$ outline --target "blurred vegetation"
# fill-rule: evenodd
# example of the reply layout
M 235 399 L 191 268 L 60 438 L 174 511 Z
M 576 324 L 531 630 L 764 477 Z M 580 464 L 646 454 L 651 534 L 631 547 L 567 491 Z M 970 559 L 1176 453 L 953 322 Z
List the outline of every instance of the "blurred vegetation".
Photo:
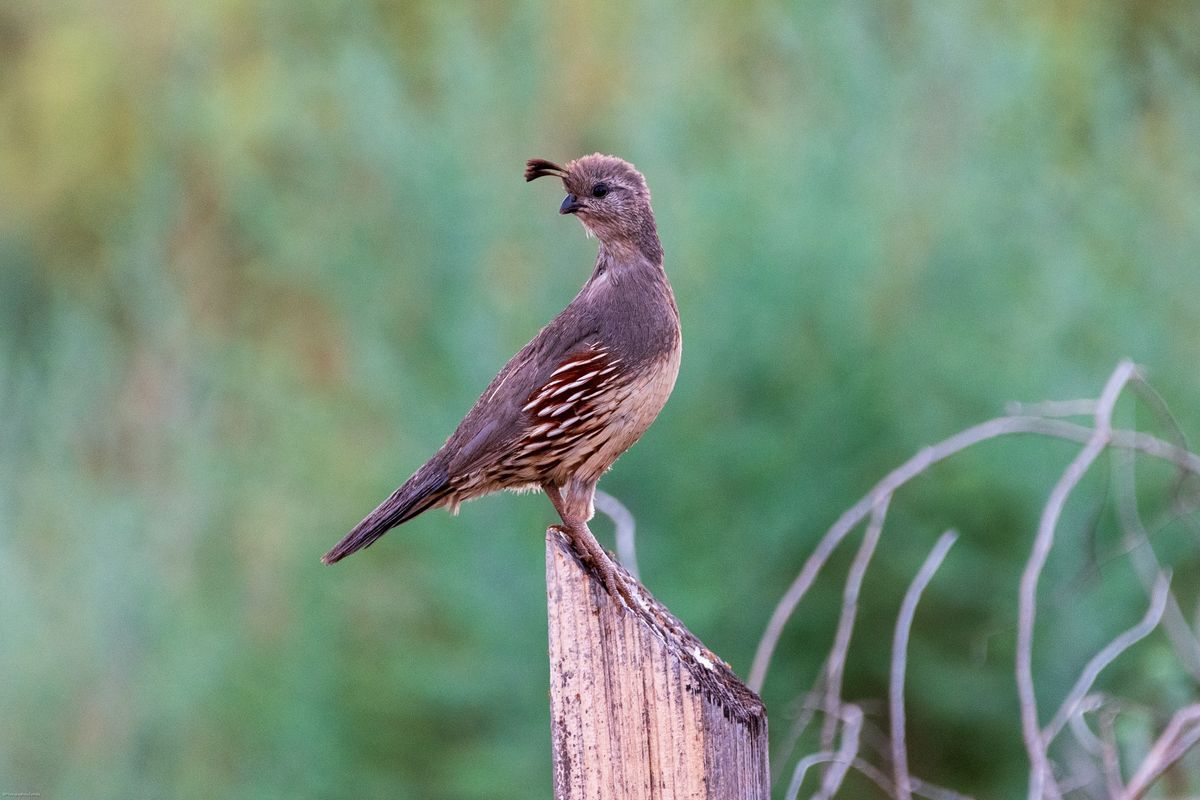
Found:
M 1002 411 L 1004 401 L 1093 396 L 1122 355 L 1142 363 L 1189 433 L 1200 432 L 1200 13 L 1192 1 L 1042 2 L 493 3 L 10 1 L 0 7 L 0 724 L 0 789 L 57 798 L 270 797 L 530 798 L 550 796 L 542 529 L 554 516 L 544 497 L 495 497 L 421 518 L 335 569 L 317 558 L 438 446 L 503 361 L 569 300 L 589 272 L 595 244 L 557 213 L 557 189 L 521 181 L 523 159 L 613 152 L 647 174 L 684 322 L 686 355 L 677 390 L 659 422 L 603 483 L 638 515 L 643 579 L 709 645 L 744 674 L 771 608 L 824 528 L 883 474 L 923 445 Z M 1017 581 L 1047 489 L 1074 451 L 1067 443 L 1027 440 L 989 444 L 934 470 L 896 498 L 868 585 L 847 677 L 848 698 L 884 697 L 891 627 L 902 590 L 944 527 L 964 534 L 919 609 L 909 673 L 910 764 L 917 775 L 990 798 L 1023 793 L 1025 768 L 1011 672 Z M 1036 655 L 1044 707 L 1052 710 L 1092 651 L 1143 613 L 1146 600 L 1121 557 L 1103 469 L 1095 469 L 1071 504 L 1046 578 Z M 830 646 L 848 550 L 801 607 L 773 667 L 765 695 L 778 737 Z M 1107 673 L 1102 688 L 1169 708 L 1195 699 L 1196 687 L 1171 671 L 1165 638 L 1156 633 Z M 1178 523 L 1155 534 L 1188 609 L 1197 595 L 1196 535 Z M 1146 513 L 1166 507 L 1171 481 L 1166 469 L 1143 469 Z

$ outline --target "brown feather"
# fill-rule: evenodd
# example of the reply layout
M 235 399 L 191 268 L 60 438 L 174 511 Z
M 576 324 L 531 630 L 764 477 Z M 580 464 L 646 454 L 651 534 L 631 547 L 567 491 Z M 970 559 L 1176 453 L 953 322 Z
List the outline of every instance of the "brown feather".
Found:
M 534 158 L 527 161 L 524 177 L 527 182 L 542 177 L 550 176 L 562 178 L 566 177 L 567 172 L 563 167 L 547 160 Z

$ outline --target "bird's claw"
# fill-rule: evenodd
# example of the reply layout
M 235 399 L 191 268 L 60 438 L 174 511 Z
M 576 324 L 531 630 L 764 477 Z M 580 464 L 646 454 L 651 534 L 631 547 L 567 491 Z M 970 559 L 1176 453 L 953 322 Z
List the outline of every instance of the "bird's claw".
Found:
M 599 578 L 606 592 L 618 607 L 623 607 L 632 610 L 639 607 L 627 579 L 618 571 L 609 555 L 596 544 L 590 546 L 576 530 L 566 525 L 552 524 L 549 528 L 565 536 L 572 546 L 572 550 L 591 567 L 593 571 Z

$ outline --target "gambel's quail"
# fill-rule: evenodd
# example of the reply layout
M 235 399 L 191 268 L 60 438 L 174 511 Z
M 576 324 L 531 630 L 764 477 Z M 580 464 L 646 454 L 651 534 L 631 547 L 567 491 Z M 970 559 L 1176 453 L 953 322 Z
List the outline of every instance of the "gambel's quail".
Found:
M 576 297 L 504 366 L 439 451 L 322 558 L 329 564 L 373 543 L 388 530 L 429 509 L 447 505 L 454 513 L 462 502 L 499 490 L 543 489 L 563 521 L 562 530 L 598 572 L 610 594 L 633 607 L 631 591 L 588 529 L 597 481 L 623 452 L 636 442 L 660 412 L 674 386 L 682 353 L 678 310 L 663 265 L 663 254 L 644 178 L 629 162 L 595 153 L 562 166 L 538 158 L 527 162 L 526 181 L 545 176 L 560 177 L 567 193 L 558 211 L 575 215 L 600 242 L 594 270 Z

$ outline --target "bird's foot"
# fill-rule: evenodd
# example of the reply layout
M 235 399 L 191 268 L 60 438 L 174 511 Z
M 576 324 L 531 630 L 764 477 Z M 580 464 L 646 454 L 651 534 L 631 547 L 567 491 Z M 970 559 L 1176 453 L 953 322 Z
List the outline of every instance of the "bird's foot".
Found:
M 552 528 L 564 534 L 572 544 L 574 550 L 588 562 L 600 579 L 606 591 L 615 602 L 632 610 L 639 608 L 641 604 L 636 599 L 636 594 L 627 577 L 617 569 L 610 555 L 602 549 L 585 525 L 579 526 L 580 530 L 574 526 L 552 524 Z
M 613 564 L 612 559 L 605 554 L 603 563 L 594 565 L 599 573 L 609 595 L 620 605 L 622 604 L 631 610 L 636 610 L 639 606 L 635 598 L 635 592 L 625 575 L 617 571 Z

